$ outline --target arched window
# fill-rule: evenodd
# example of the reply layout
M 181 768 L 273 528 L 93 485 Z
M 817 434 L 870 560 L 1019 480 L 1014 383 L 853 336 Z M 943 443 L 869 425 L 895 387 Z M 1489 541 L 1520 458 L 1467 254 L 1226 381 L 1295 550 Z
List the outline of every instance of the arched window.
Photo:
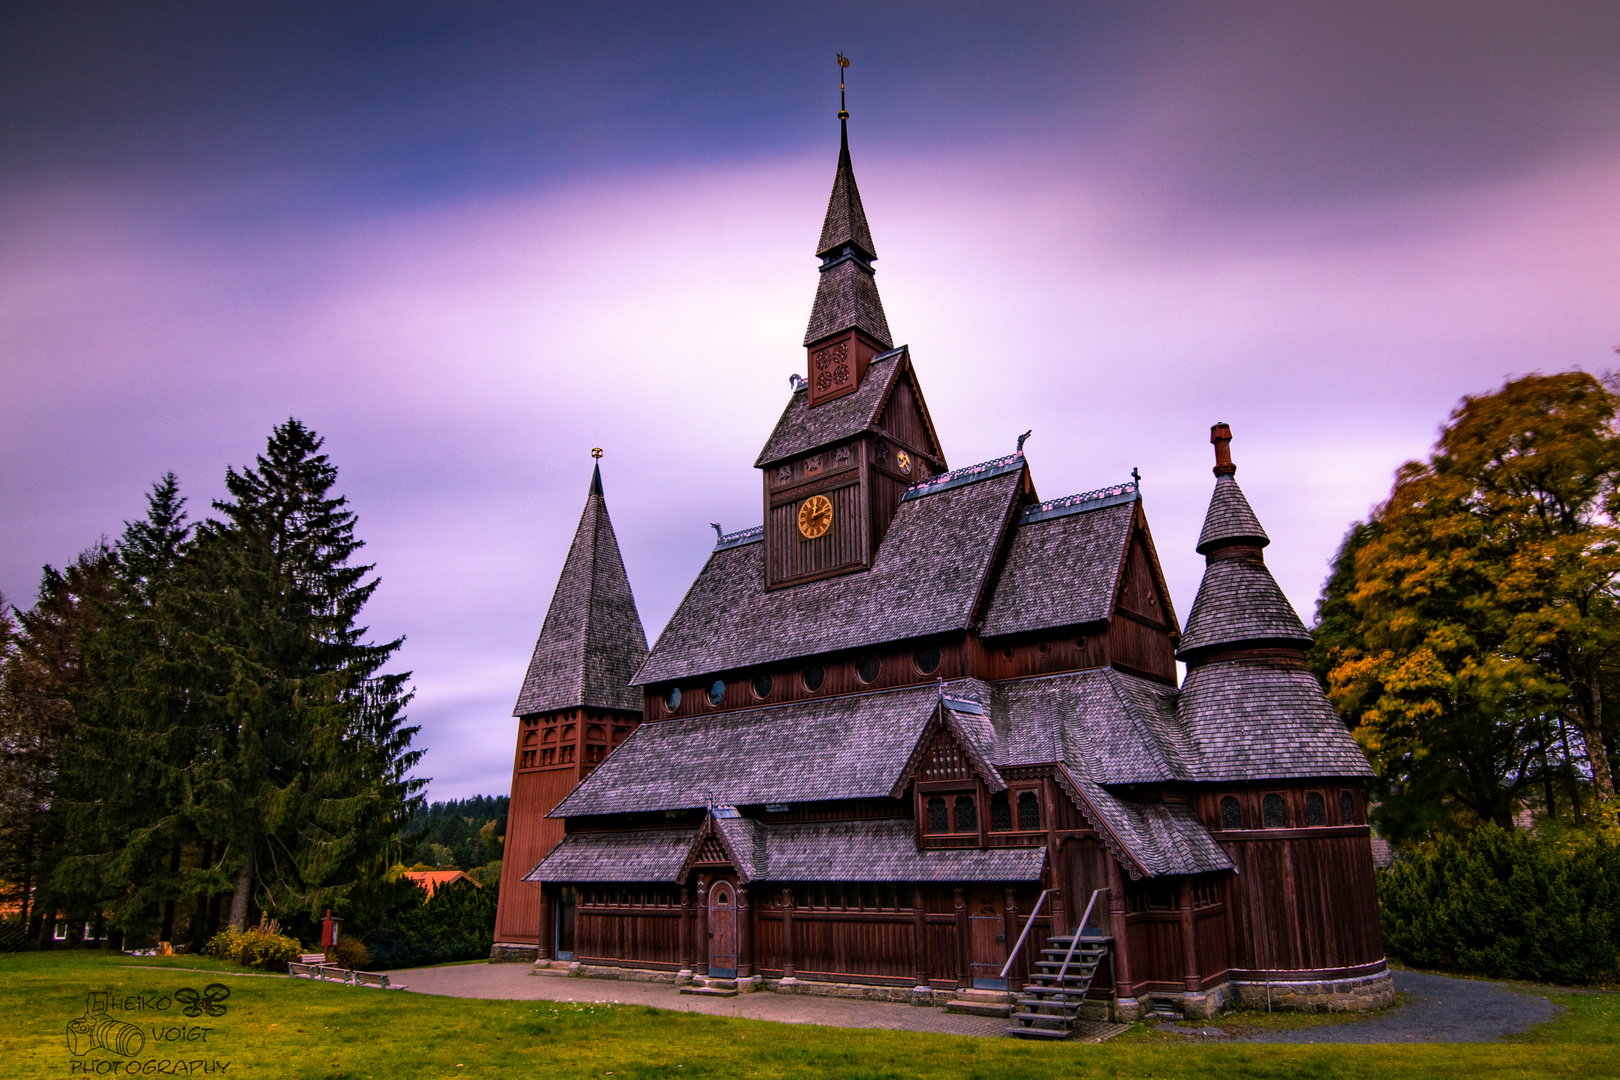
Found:
M 1348 825 L 1355 823 L 1354 802 L 1352 794 L 1348 791 L 1341 791 L 1339 795 L 1340 825 Z
M 1035 792 L 1026 791 L 1019 794 L 1018 802 L 1018 826 L 1020 830 L 1033 831 L 1041 828 L 1041 820 L 1039 798 Z
M 1010 831 L 1013 826 L 1012 811 L 1007 791 L 992 794 L 990 807 L 991 813 L 991 830 L 996 831 Z
M 1221 825 L 1223 829 L 1240 829 L 1242 825 L 1240 803 L 1234 796 L 1223 796 L 1220 801 Z
M 975 802 L 972 796 L 963 795 L 956 798 L 954 810 L 955 820 L 955 831 L 959 833 L 977 832 L 978 827 Z
M 1321 793 L 1311 792 L 1306 795 L 1306 826 L 1322 826 L 1326 825 L 1325 803 Z
M 1286 815 L 1284 803 L 1282 797 L 1277 794 L 1269 794 L 1264 797 L 1263 804 L 1263 820 L 1265 828 L 1282 828 L 1286 826 Z
M 931 834 L 942 834 L 950 832 L 946 802 L 943 798 L 935 797 L 927 800 L 927 831 Z

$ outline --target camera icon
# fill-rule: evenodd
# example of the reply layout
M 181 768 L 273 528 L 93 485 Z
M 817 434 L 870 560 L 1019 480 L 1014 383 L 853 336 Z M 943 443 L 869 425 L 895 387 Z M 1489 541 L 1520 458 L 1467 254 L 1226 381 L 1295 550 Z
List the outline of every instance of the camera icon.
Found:
M 108 993 L 92 991 L 88 993 L 87 1007 L 83 1016 L 69 1021 L 66 1028 L 68 1046 L 72 1054 L 79 1056 L 95 1049 L 103 1049 L 129 1058 L 141 1052 L 144 1046 L 144 1035 L 138 1027 L 112 1018 L 108 1014 Z

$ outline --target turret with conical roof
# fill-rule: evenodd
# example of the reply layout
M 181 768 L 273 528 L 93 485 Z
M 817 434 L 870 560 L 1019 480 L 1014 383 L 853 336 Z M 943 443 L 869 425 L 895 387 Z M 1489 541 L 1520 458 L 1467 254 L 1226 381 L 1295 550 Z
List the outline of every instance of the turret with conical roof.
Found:
M 840 110 L 841 146 L 833 187 L 816 254 L 821 260 L 818 285 L 804 341 L 808 354 L 809 403 L 812 407 L 856 391 L 872 357 L 892 348 L 893 341 L 877 289 L 872 265 L 877 256 L 854 175 L 849 147 L 847 111 Z
M 1178 648 L 1178 658 L 1192 666 L 1209 657 L 1238 650 L 1277 649 L 1300 654 L 1312 644 L 1312 638 L 1265 565 L 1262 550 L 1270 541 L 1234 478 L 1236 469 L 1230 457 L 1231 430 L 1225 423 L 1213 425 L 1210 438 L 1216 449 L 1216 485 L 1195 550 L 1206 557 L 1206 572 Z
M 1199 749 L 1198 780 L 1252 781 L 1299 777 L 1358 777 L 1372 774 L 1368 763 L 1304 661 L 1312 637 L 1264 564 L 1262 550 L 1270 541 L 1236 482 L 1229 447 L 1232 436 L 1228 424 L 1215 424 L 1210 431 L 1216 454 L 1216 485 L 1196 549 L 1206 557 L 1206 570 L 1176 655 L 1189 666 L 1177 711 Z

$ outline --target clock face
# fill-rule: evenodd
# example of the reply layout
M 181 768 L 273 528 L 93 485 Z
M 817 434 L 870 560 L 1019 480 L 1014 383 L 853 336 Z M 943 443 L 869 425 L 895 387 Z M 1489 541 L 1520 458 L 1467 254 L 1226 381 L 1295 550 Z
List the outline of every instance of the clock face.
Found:
M 805 539 L 815 539 L 825 534 L 831 526 L 833 518 L 833 507 L 829 499 L 822 495 L 815 495 L 804 501 L 799 508 L 798 519 L 798 528 Z
M 901 450 L 896 453 L 896 463 L 899 470 L 902 474 L 910 476 L 912 469 L 912 459 L 906 451 Z

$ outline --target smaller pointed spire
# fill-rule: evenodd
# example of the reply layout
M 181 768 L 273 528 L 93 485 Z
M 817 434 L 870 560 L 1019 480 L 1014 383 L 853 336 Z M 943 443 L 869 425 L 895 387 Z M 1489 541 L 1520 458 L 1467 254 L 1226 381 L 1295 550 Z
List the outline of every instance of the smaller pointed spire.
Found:
M 1215 449 L 1216 464 L 1213 469 L 1217 482 L 1196 547 L 1197 553 L 1207 555 L 1218 548 L 1236 544 L 1262 548 L 1269 544 L 1269 539 L 1235 480 L 1236 467 L 1231 458 L 1230 447 L 1232 435 L 1229 425 L 1219 423 L 1212 425 L 1210 440 Z
M 599 460 L 603 455 L 603 450 L 599 447 L 592 449 L 592 457 L 597 460 L 593 466 L 593 475 L 587 497 L 592 496 L 603 497 L 604 495 L 601 479 Z

